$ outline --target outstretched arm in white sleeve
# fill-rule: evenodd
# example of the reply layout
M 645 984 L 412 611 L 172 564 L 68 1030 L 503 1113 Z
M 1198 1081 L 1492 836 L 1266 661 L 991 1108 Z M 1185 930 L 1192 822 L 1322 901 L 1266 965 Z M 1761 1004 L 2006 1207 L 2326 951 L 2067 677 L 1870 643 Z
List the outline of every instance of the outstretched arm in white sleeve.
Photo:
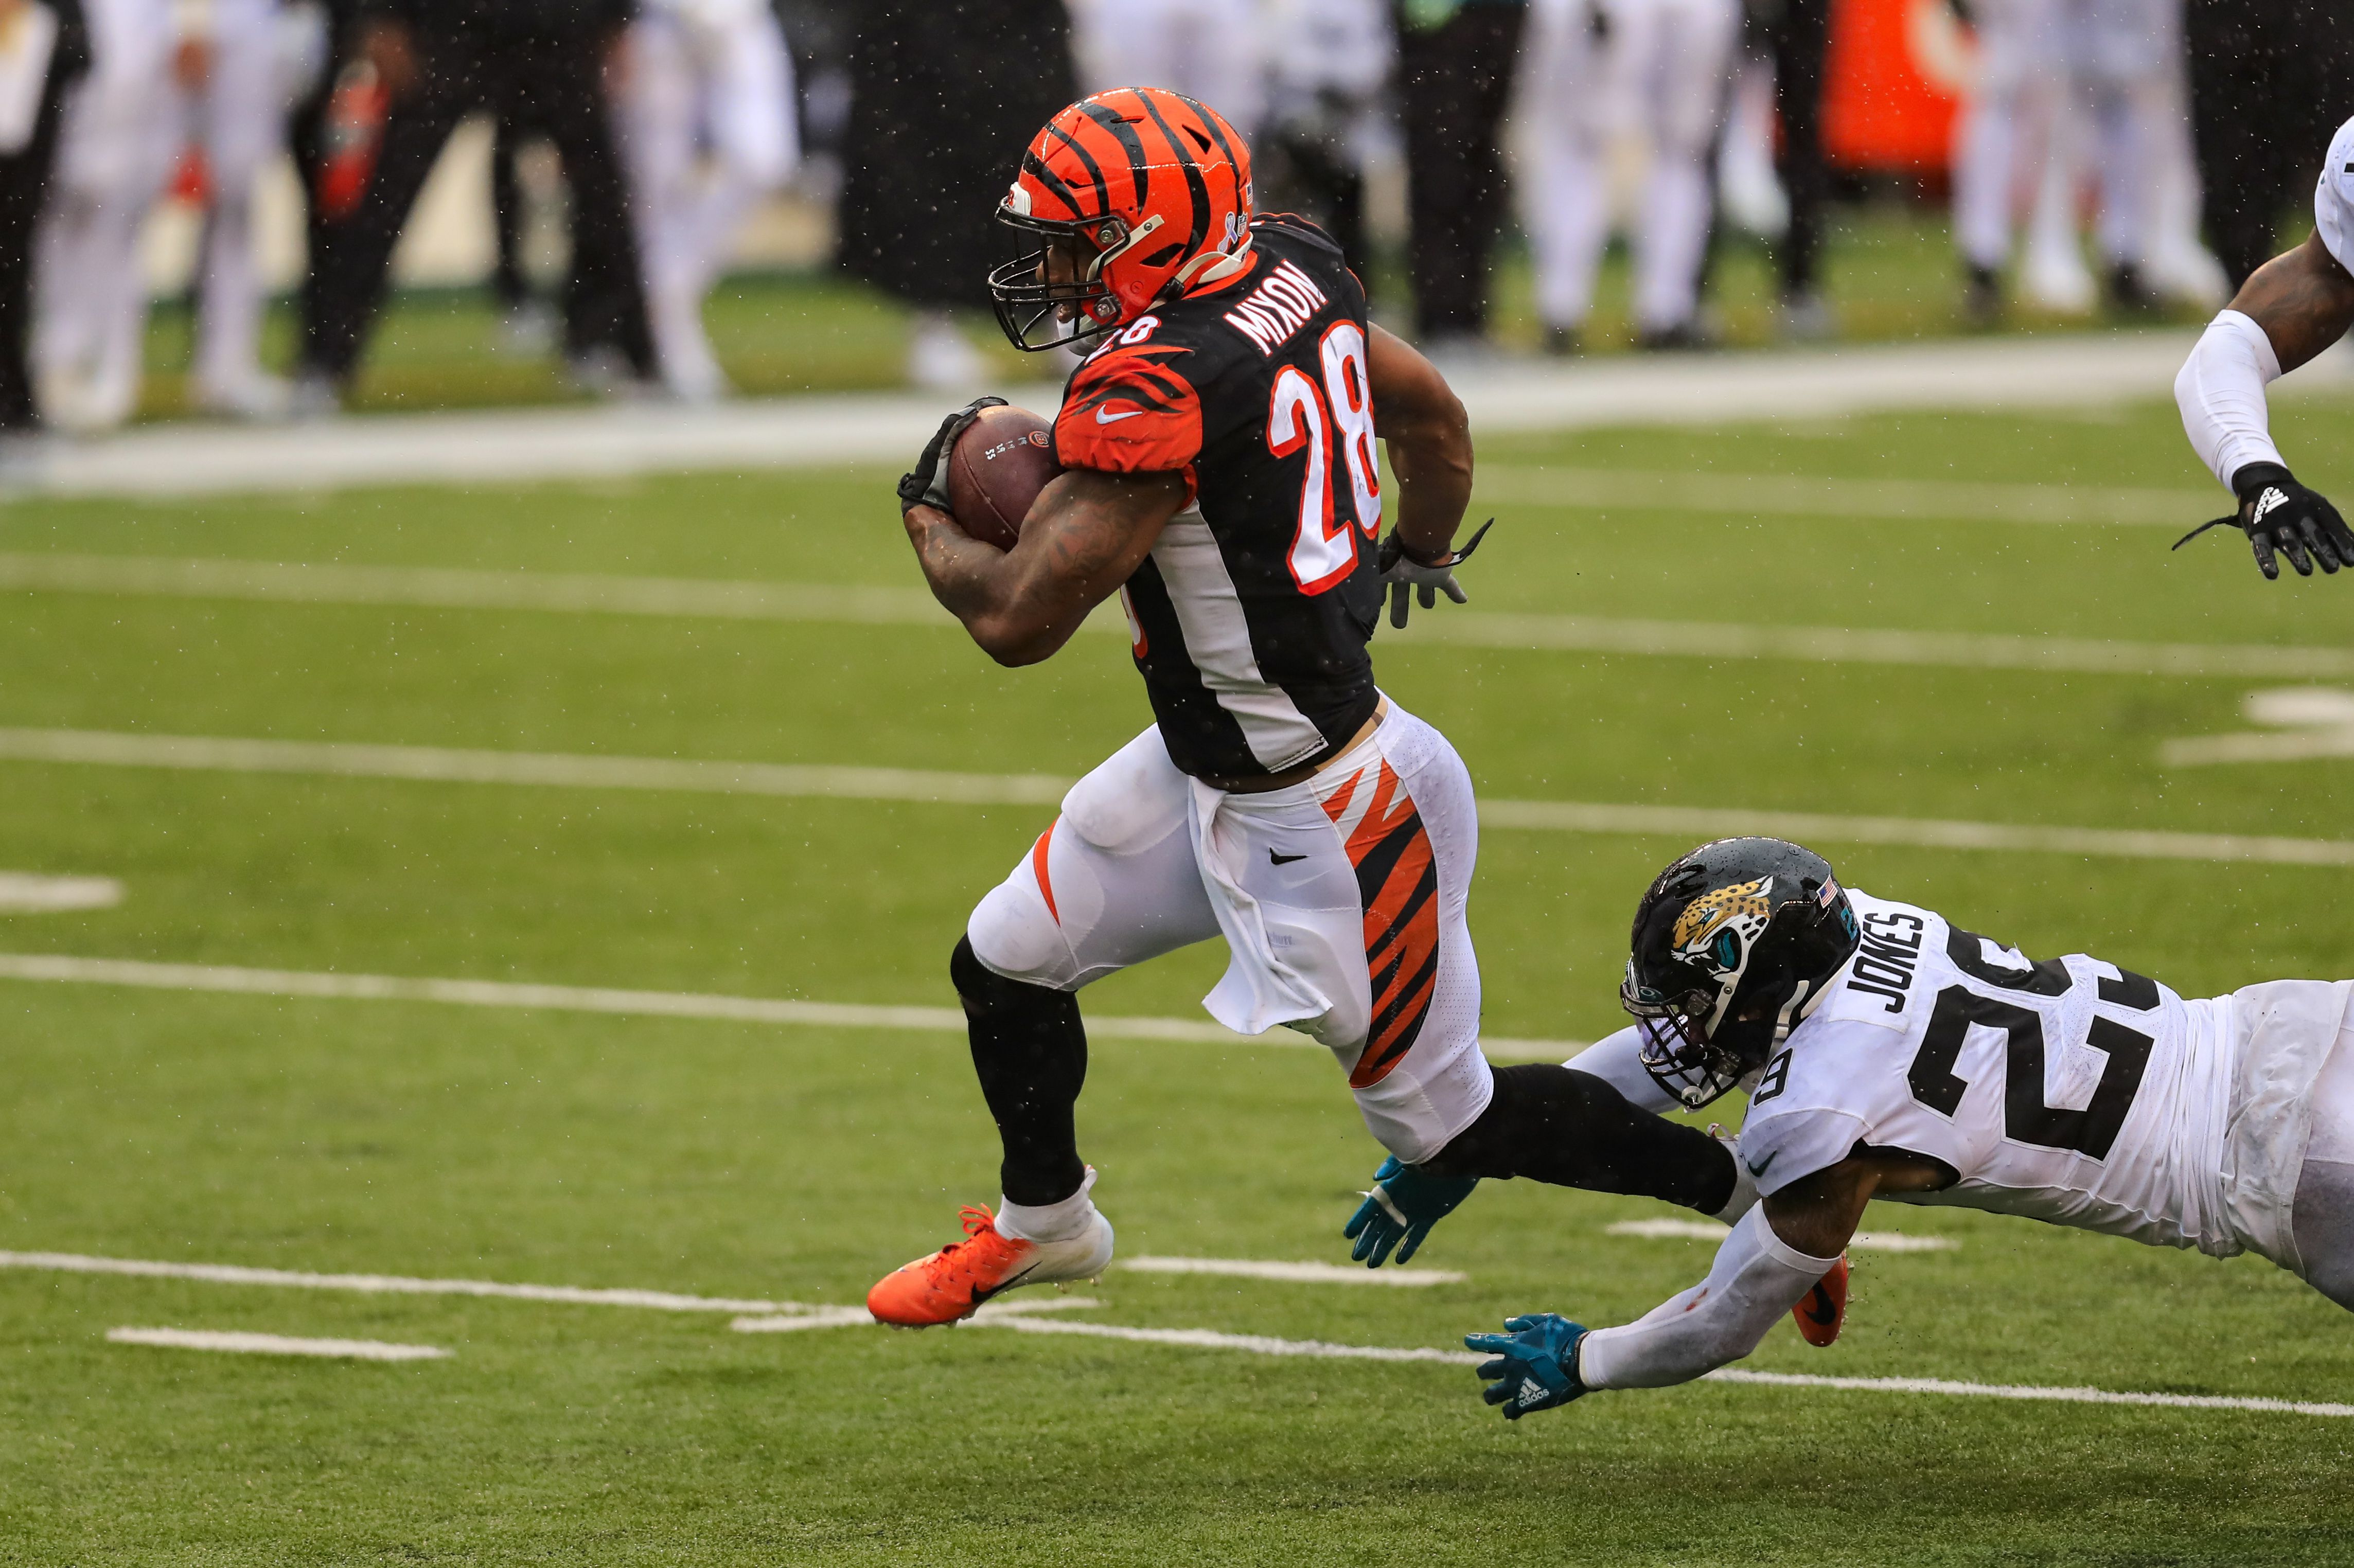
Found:
M 2295 480 L 2270 436 L 2265 390 L 2270 382 L 2308 362 L 2354 327 L 2354 277 L 2319 234 L 2257 270 L 2209 327 L 2178 376 L 2175 391 L 2186 432 L 2200 457 L 2240 502 L 2236 513 L 2205 526 L 2233 523 L 2249 536 L 2259 568 L 2268 579 L 2278 577 L 2277 554 L 2285 554 L 2299 575 L 2310 576 L 2316 561 L 2327 574 L 2354 564 L 2354 536 L 2329 501 Z

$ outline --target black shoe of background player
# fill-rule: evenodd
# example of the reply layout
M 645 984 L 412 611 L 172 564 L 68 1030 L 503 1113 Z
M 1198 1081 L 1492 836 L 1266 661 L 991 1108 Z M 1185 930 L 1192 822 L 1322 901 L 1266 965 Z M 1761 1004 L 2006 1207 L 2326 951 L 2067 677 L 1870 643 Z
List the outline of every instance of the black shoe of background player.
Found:
M 1962 313 L 1967 325 L 1975 330 L 1989 330 L 2001 324 L 2004 304 L 2000 278 L 1995 270 L 1973 264 L 1967 267 Z
M 1661 328 L 1644 329 L 1638 334 L 1636 343 L 1638 349 L 1649 353 L 1682 353 L 1708 351 L 1720 346 L 1717 336 L 1695 317 Z
M 2165 302 L 2148 287 L 2137 264 L 2130 261 L 2118 263 L 2110 270 L 2106 279 L 2106 292 L 2111 308 L 2121 313 L 2141 314 L 2158 313 L 2165 309 Z

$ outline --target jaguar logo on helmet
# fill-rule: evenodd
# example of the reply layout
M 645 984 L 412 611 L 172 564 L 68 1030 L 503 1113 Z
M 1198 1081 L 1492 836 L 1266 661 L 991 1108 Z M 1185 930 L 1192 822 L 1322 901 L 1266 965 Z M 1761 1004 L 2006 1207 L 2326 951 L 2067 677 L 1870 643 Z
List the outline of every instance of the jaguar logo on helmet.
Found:
M 1772 916 L 1771 876 L 1708 891 L 1691 902 L 1678 917 L 1673 931 L 1673 943 L 1680 957 L 1709 964 L 1718 975 L 1738 971 L 1743 958 L 1765 930 Z

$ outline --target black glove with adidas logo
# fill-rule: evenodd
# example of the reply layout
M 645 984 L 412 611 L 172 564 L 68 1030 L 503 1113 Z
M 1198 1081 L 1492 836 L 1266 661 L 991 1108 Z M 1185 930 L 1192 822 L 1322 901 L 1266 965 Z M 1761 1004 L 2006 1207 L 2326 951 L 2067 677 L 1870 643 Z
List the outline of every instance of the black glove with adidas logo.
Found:
M 2208 529 L 2227 524 L 2239 526 L 2250 539 L 2258 568 L 2269 581 L 2280 576 L 2275 552 L 2285 553 L 2298 575 L 2309 577 L 2317 561 L 2327 575 L 2354 565 L 2354 535 L 2330 501 L 2296 482 L 2284 466 L 2258 461 L 2242 466 L 2233 476 L 2233 489 L 2242 500 L 2237 514 L 2211 521 L 2178 541 L 2175 549 Z

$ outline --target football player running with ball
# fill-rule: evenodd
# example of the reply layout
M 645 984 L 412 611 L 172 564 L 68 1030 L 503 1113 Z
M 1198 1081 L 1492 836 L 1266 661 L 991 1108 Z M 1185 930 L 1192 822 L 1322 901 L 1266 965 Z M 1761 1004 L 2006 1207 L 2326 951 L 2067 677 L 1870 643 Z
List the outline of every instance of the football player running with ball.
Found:
M 2354 981 L 2280 980 L 2192 1001 L 2147 978 L 2081 953 L 2037 962 L 1926 909 L 1842 889 L 1822 858 L 1783 841 L 1747 837 L 1704 845 L 1663 871 L 1639 904 L 1622 1001 L 1638 1022 L 1602 1044 L 1700 1106 L 1742 1081 L 1754 1083 L 1738 1150 L 1764 1200 L 1728 1232 L 1707 1278 L 1631 1324 L 1592 1331 L 1553 1313 L 1523 1316 L 1465 1343 L 1496 1357 L 1478 1370 L 1508 1418 L 1567 1403 L 1592 1390 L 1680 1384 L 1746 1355 L 1848 1245 L 1872 1199 L 1971 1207 L 2226 1256 L 2251 1250 L 2299 1276 L 2341 1307 L 2354 1308 Z
M 2269 434 L 2265 387 L 2270 382 L 2310 361 L 2354 329 L 2354 119 L 2334 136 L 2315 196 L 2316 232 L 2300 246 L 2259 268 L 2206 331 L 2179 375 L 2174 390 L 2187 433 L 2200 457 L 2241 502 L 2237 512 L 2192 530 L 2177 546 L 2211 527 L 2239 526 L 2251 540 L 2257 566 L 2267 579 L 2278 578 L 2277 553 L 2285 553 L 2298 574 L 2309 577 L 2317 562 L 2327 575 L 2354 565 L 2354 536 L 2335 505 L 2294 479 Z
M 1463 407 L 1422 355 L 1368 323 L 1363 291 L 1330 238 L 1302 219 L 1252 215 L 1247 149 L 1219 114 L 1160 89 L 1117 89 L 1058 113 L 1026 149 L 999 217 L 1042 245 L 991 276 L 1001 321 L 1018 347 L 1084 349 L 1054 424 L 1060 474 L 1044 488 L 1009 550 L 970 537 L 947 512 L 945 467 L 973 408 L 949 418 L 900 489 L 907 530 L 934 593 L 994 659 L 1016 666 L 1054 655 L 1100 600 L 1119 592 L 1156 722 L 1073 788 L 1036 844 L 974 911 L 950 960 L 981 1084 L 1002 1139 L 1002 1207 L 965 1210 L 965 1238 L 887 1276 L 868 1295 L 875 1318 L 907 1327 L 956 1321 L 1005 1288 L 1093 1277 L 1114 1247 L 1074 1131 L 1087 1050 L 1076 992 L 1122 968 L 1222 935 L 1232 962 L 1204 1004 L 1216 1020 L 1246 1034 L 1289 1024 L 1332 1051 L 1373 1132 L 1387 1150 L 1377 1251 L 1411 1244 L 1482 1175 L 1515 1175 L 1649 1194 L 1714 1213 L 1736 1202 L 1736 1161 L 1706 1134 L 1634 1109 L 1600 1079 L 1548 1065 L 1490 1069 L 1479 1046 L 1479 981 L 1465 915 L 1478 840 L 1471 779 L 1447 739 L 1377 690 L 1366 649 L 1387 586 L 1399 626 L 1412 597 L 1461 600 L 1455 539 L 1470 491 L 1473 456 Z M 1389 443 L 1397 494 L 1382 494 L 1375 441 Z

